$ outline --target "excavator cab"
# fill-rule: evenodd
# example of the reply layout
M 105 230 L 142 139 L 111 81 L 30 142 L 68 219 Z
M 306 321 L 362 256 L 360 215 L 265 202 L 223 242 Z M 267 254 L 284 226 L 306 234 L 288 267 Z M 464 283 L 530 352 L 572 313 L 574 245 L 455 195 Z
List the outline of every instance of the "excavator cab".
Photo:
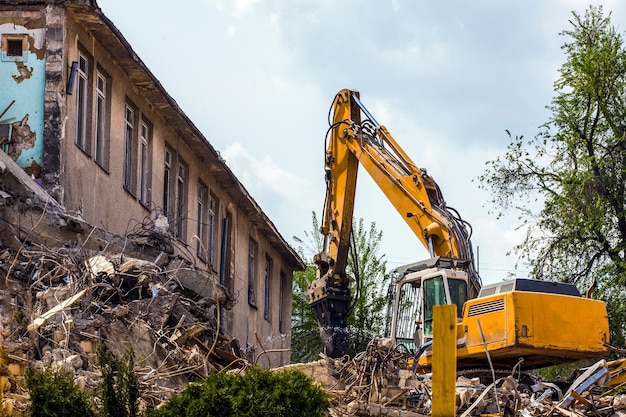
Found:
M 457 317 L 460 321 L 463 316 L 463 305 L 468 299 L 468 276 L 464 270 L 466 262 L 449 258 L 436 257 L 428 260 L 407 265 L 392 271 L 393 287 L 391 293 L 395 296 L 389 301 L 393 303 L 391 318 L 391 323 L 387 327 L 396 343 L 404 346 L 410 351 L 415 351 L 423 344 L 432 340 L 433 330 L 433 311 L 435 305 L 454 304 L 457 308 Z

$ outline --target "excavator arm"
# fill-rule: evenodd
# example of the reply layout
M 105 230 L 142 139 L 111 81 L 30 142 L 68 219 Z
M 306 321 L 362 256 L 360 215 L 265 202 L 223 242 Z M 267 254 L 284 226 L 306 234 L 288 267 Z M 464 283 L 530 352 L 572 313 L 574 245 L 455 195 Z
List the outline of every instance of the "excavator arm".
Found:
M 346 353 L 349 346 L 346 325 L 351 306 L 350 279 L 347 274 L 348 257 L 358 170 L 359 165 L 365 169 L 432 256 L 469 260 L 469 286 L 470 298 L 476 297 L 481 286 L 480 279 L 474 267 L 469 225 L 463 221 L 455 210 L 447 206 L 438 186 L 425 169 L 420 169 L 403 150 L 384 126 L 379 124 L 360 101 L 359 92 L 345 89 L 336 94 L 329 116 L 330 127 L 327 136 L 325 159 L 326 193 L 320 230 L 324 236 L 324 248 L 314 258 L 317 268 L 316 278 L 308 289 L 311 304 L 319 321 L 323 344 L 327 354 L 335 358 Z

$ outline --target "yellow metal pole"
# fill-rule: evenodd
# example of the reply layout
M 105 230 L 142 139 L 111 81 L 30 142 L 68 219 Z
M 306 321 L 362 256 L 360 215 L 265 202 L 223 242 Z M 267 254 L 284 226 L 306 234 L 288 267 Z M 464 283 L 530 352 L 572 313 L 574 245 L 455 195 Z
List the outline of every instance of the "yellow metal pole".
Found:
M 456 305 L 439 305 L 434 307 L 433 325 L 432 364 L 432 411 L 431 415 L 434 417 L 451 417 L 456 415 Z

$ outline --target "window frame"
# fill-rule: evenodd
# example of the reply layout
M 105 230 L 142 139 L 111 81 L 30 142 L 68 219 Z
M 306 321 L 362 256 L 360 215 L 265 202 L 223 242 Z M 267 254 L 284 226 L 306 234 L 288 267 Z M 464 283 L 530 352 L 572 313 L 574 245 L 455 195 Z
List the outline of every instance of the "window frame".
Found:
M 139 127 L 139 138 L 138 143 L 139 147 L 138 166 L 139 173 L 138 182 L 138 188 L 139 200 L 142 205 L 147 206 L 151 200 L 151 175 L 152 169 L 151 165 L 152 133 L 152 126 L 150 122 L 144 118 L 142 118 Z
M 256 290 L 256 277 L 257 273 L 256 270 L 257 262 L 256 255 L 258 251 L 258 245 L 256 241 L 251 237 L 249 240 L 248 265 L 248 302 L 252 307 L 257 308 Z
M 204 244 L 208 239 L 207 233 L 208 231 L 207 222 L 208 200 L 208 193 L 209 195 L 208 187 L 203 182 L 199 180 L 197 190 L 197 226 L 196 233 L 198 238 L 196 242 L 196 253 L 199 259 L 205 262 L 208 262 L 208 255 Z
M 111 94 L 111 79 L 104 70 L 98 67 L 95 74 L 94 93 L 95 106 L 94 111 L 94 153 L 93 157 L 95 162 L 108 173 L 110 152 L 110 114 L 111 102 L 110 98 Z M 102 87 L 100 82 L 102 79 Z
M 136 115 L 137 109 L 128 100 L 125 105 L 124 122 L 124 148 L 123 171 L 123 186 L 131 195 L 135 196 L 135 179 L 136 175 L 135 171 L 136 163 L 136 122 L 137 118 Z
M 177 170 L 175 190 L 176 194 L 176 200 L 175 231 L 175 236 L 184 241 L 186 237 L 186 227 L 187 197 L 188 165 L 183 160 L 179 158 L 177 166 Z
M 93 59 L 81 48 L 78 52 L 78 63 L 76 77 L 76 113 L 75 142 L 76 146 L 87 155 L 91 156 L 92 152 L 91 129 L 91 110 L 92 88 L 91 90 Z
M 173 160 L 173 151 L 166 146 L 164 154 L 164 166 L 163 189 L 163 197 L 162 214 L 168 218 L 168 220 L 171 220 L 172 212 L 172 184 L 173 176 L 172 178 Z
M 264 277 L 264 319 L 271 323 L 271 310 L 270 306 L 271 298 L 271 280 L 273 272 L 273 260 L 270 256 L 266 254 L 265 260 Z
M 219 200 L 213 192 L 209 190 L 207 212 L 207 239 L 205 240 L 207 243 L 207 254 L 208 260 L 213 270 L 217 270 L 218 260 L 219 236 L 218 214 L 219 212 Z

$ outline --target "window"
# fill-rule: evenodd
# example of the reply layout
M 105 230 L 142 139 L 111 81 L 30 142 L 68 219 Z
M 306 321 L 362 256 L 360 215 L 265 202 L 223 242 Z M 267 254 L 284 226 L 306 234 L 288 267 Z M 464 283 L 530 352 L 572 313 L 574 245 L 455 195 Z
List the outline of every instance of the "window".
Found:
M 7 56 L 14 57 L 19 57 L 23 56 L 23 40 L 21 39 L 7 39 L 6 54 Z
M 142 119 L 140 131 L 140 155 L 139 162 L 139 199 L 142 204 L 147 205 L 151 198 L 151 160 L 150 156 L 151 136 L 151 127 L 147 121 L 143 120 Z
M 2 53 L 0 54 L 3 60 L 10 61 L 23 61 L 25 57 L 25 54 L 28 50 L 28 35 L 24 34 L 2 34 L 1 44 Z
M 197 256 L 206 261 L 206 255 L 203 243 L 207 241 L 206 209 L 207 205 L 207 193 L 208 195 L 207 187 L 200 181 L 198 185 L 197 202 L 197 234 L 198 240 L 196 241 L 197 245 Z
M 409 351 L 413 351 L 420 346 L 416 346 L 416 340 L 414 336 L 416 329 L 415 319 L 422 319 L 421 314 L 423 310 L 423 305 L 421 295 L 421 287 L 419 281 L 412 281 L 403 283 L 397 293 L 398 305 L 395 333 L 396 341 L 399 345 L 404 345 Z M 419 344 L 425 341 L 418 341 Z
M 208 237 L 207 248 L 209 261 L 211 265 L 215 270 L 217 266 L 217 257 L 218 235 L 217 237 L 218 229 L 217 224 L 218 202 L 217 197 L 211 192 L 209 196 L 208 211 L 208 220 L 207 224 L 208 232 Z
M 0 149 L 6 153 L 9 154 L 8 148 L 10 140 L 11 142 L 12 130 L 12 123 L 0 123 Z
M 279 333 L 286 333 L 285 322 L 284 318 L 285 312 L 285 304 L 288 300 L 285 300 L 285 288 L 287 288 L 287 276 L 281 269 L 280 273 L 280 277 L 279 300 L 279 311 L 278 315 L 279 325 Z
M 270 307 L 271 295 L 271 280 L 273 265 L 273 261 L 270 257 L 266 256 L 265 262 L 264 279 L 264 317 L 266 320 L 271 322 L 271 311 Z
M 89 71 L 90 69 L 89 60 L 86 55 L 79 51 L 79 54 L 77 72 L 77 92 L 76 97 L 77 101 L 76 106 L 76 135 L 75 142 L 78 147 L 88 154 L 90 154 L 90 147 L 88 130 L 89 120 L 88 116 L 89 96 Z
M 170 207 L 171 195 L 171 184 L 172 176 L 171 178 L 172 164 L 172 152 L 168 149 L 165 150 L 164 167 L 164 172 L 163 195 L 163 215 L 170 218 L 171 211 Z
M 95 63 L 95 59 L 87 53 L 85 49 L 78 45 L 78 59 L 72 63 L 70 81 L 68 81 L 68 94 L 75 95 L 76 105 L 75 124 L 75 143 L 83 152 L 92 157 L 97 164 L 105 170 L 108 170 L 110 146 L 109 134 L 111 101 L 110 97 L 111 79 L 105 71 Z
M 228 211 L 222 221 L 219 261 L 219 270 L 220 284 L 224 285 L 228 290 L 233 291 L 233 278 L 231 274 L 231 262 L 232 250 L 231 245 L 232 239 L 231 234 L 232 214 Z
M 179 239 L 184 240 L 185 236 L 186 201 L 186 183 L 187 167 L 185 163 L 181 160 L 178 165 L 176 183 L 176 205 L 175 234 Z
M 134 193 L 134 173 L 133 173 L 135 165 L 134 160 L 135 138 L 135 112 L 134 108 L 127 104 L 125 111 L 125 127 L 124 148 L 123 183 L 124 186 L 129 192 Z
M 257 244 L 252 238 L 249 241 L 248 272 L 248 301 L 251 306 L 256 307 L 256 260 Z
M 99 69 L 96 73 L 96 87 L 95 92 L 96 96 L 95 109 L 95 133 L 94 137 L 95 147 L 95 160 L 103 169 L 108 169 L 109 141 L 108 126 L 109 120 L 108 116 L 109 112 L 109 103 L 107 89 L 109 84 L 108 77 Z
M 424 306 L 424 335 L 432 336 L 433 324 L 434 306 L 447 304 L 444 279 L 444 276 L 436 276 L 436 277 L 425 279 L 423 282 Z

